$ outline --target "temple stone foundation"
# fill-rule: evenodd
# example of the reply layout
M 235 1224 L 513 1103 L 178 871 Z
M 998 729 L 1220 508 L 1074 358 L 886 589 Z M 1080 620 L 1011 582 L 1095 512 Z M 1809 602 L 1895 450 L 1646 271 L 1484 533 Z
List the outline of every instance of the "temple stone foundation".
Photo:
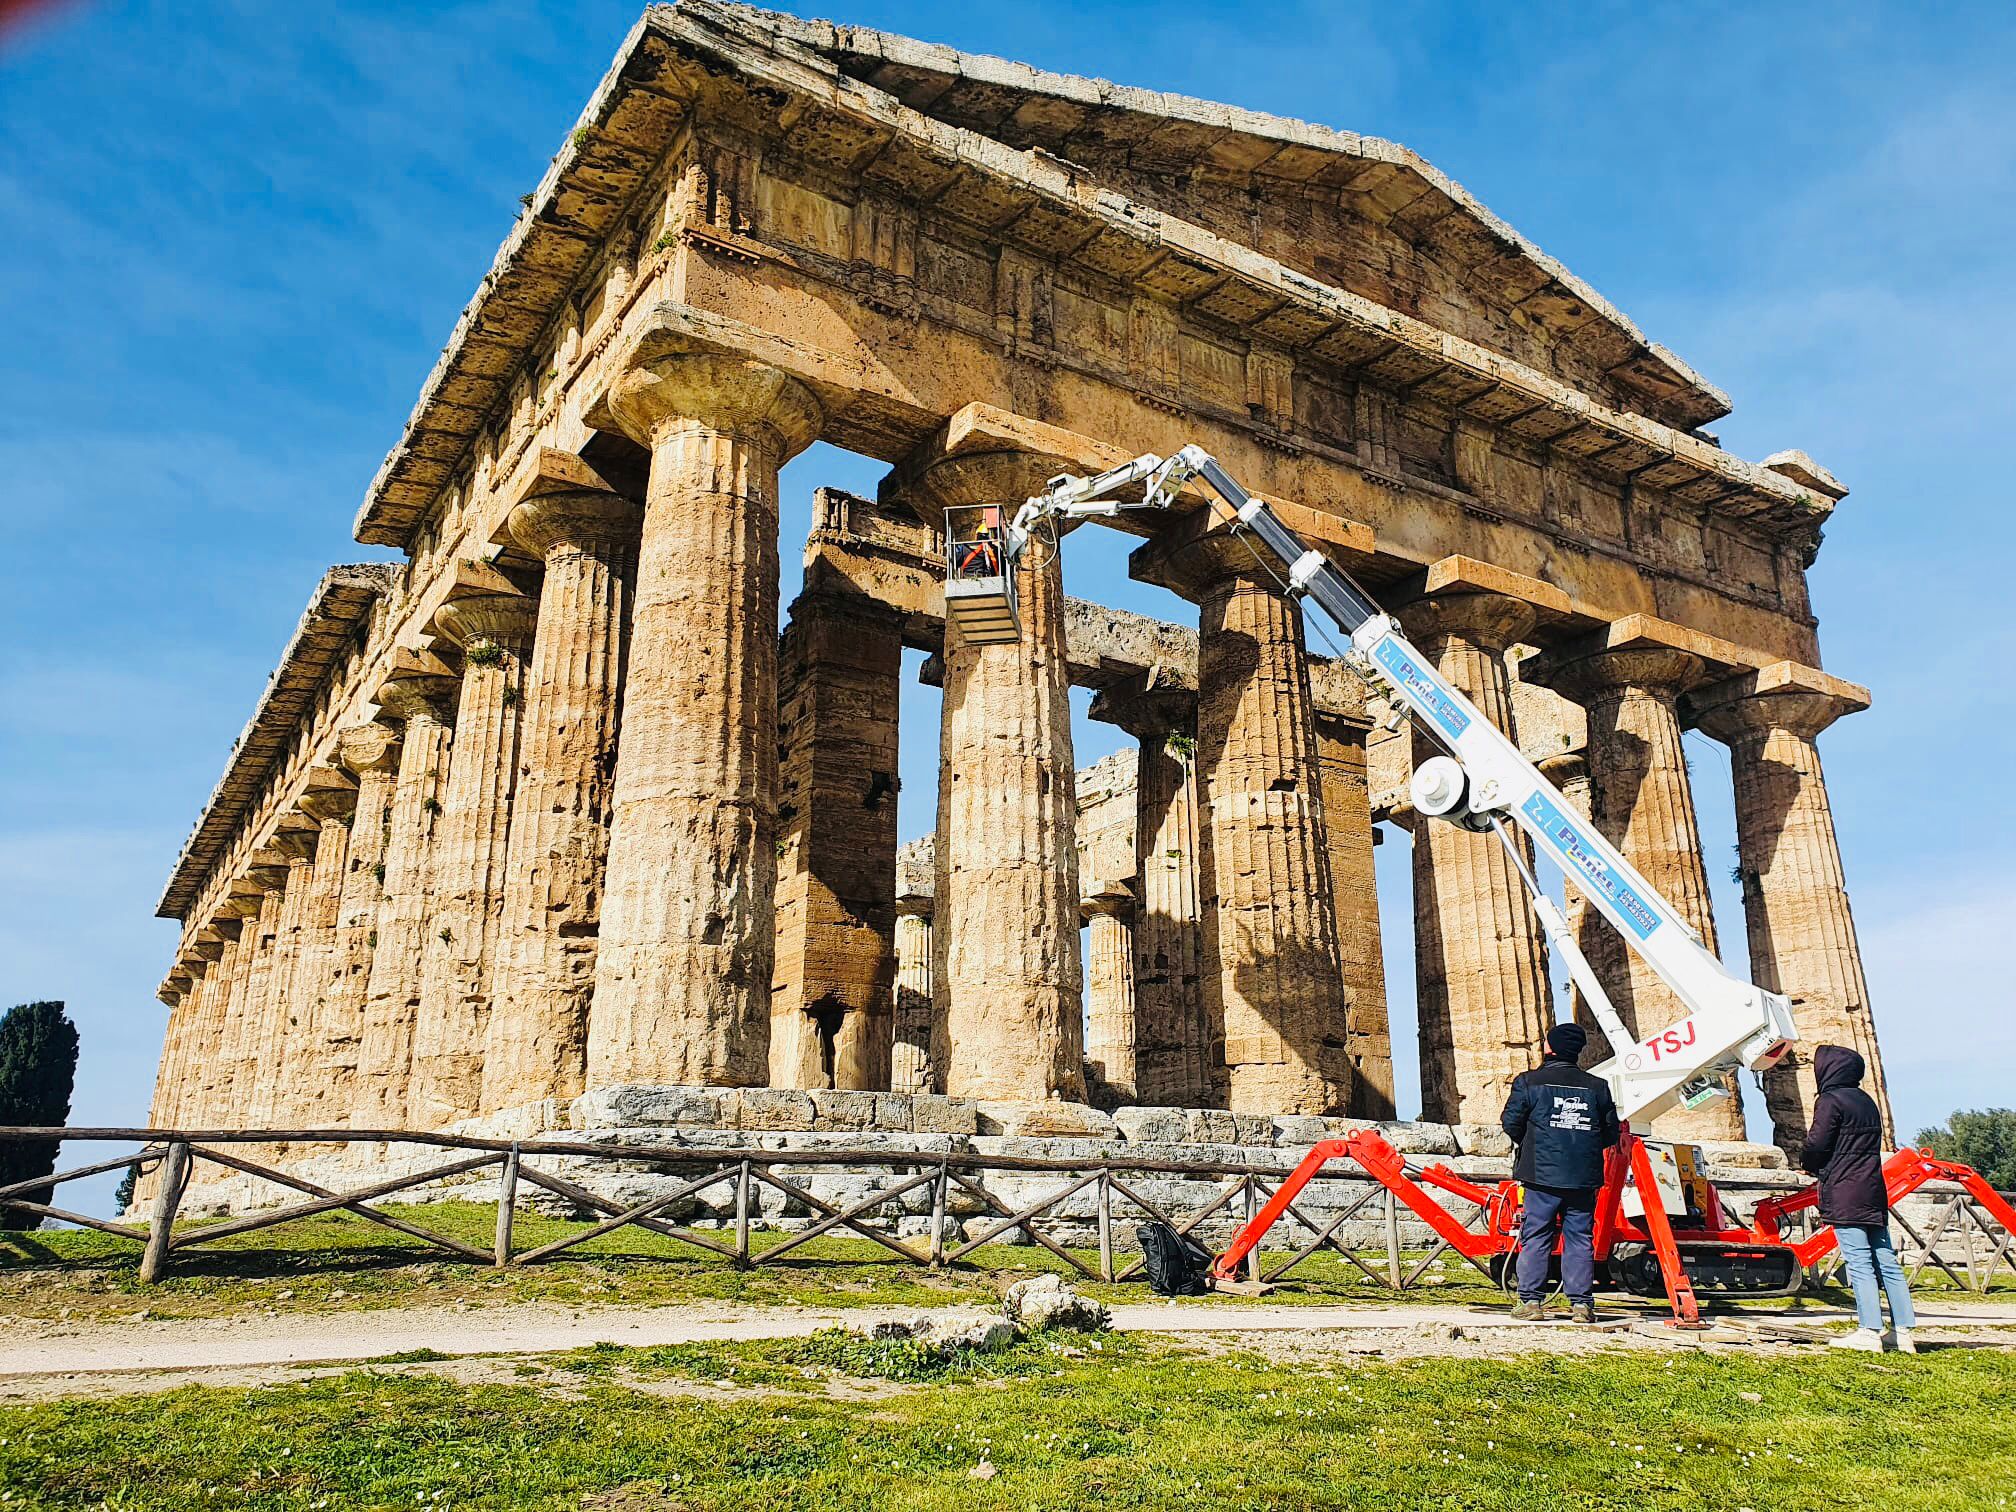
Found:
M 1546 952 L 1509 858 L 1488 839 L 1416 819 L 1404 795 L 1428 744 L 1320 643 L 1243 540 L 1198 500 L 1040 536 L 1020 565 L 1015 643 L 969 641 L 945 613 L 946 509 L 1009 510 L 1051 476 L 1201 444 L 1370 592 L 1733 966 L 1798 1000 L 1803 1040 L 1786 1066 L 1658 1132 L 1798 1146 L 1818 1042 L 1861 1049 L 1887 1117 L 1882 1060 L 1818 743 L 1868 692 L 1823 670 L 1806 578 L 1846 488 L 1802 451 L 1742 460 L 1709 431 L 1730 400 L 1576 277 L 1408 149 L 1307 124 L 707 0 L 647 12 L 509 233 L 362 502 L 353 535 L 399 560 L 328 570 L 172 871 L 158 913 L 177 922 L 153 1123 L 199 1127 L 706 1131 L 1289 1149 L 1350 1119 L 1486 1128 L 1549 1024 L 1588 1005 L 1556 1001 Z M 1745 928 L 1714 918 L 1694 787 L 1723 768 L 1686 759 L 1704 738 L 1728 748 Z M 1641 1033 L 1673 1021 L 1679 1007 L 1570 885 L 1567 907 L 1608 994 Z M 779 469 L 822 441 L 887 466 L 872 498 L 818 488 L 806 540 L 780 540 Z M 1080 532 L 1128 531 L 1130 576 L 1175 595 L 1167 622 L 1071 596 Z M 1376 844 L 1409 846 L 1414 908 L 1382 917 L 1373 879 Z M 1388 1004 L 1413 1000 L 1419 1034 L 1396 1048 Z M 1386 979 L 1387 946 L 1411 958 L 1412 982 Z

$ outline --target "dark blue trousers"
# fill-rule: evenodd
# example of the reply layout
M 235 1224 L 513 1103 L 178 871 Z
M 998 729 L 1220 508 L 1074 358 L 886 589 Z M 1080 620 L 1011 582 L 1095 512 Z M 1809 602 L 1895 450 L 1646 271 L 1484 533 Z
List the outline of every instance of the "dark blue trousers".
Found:
M 1547 1290 L 1551 1256 L 1557 1234 L 1562 1237 L 1561 1273 L 1564 1292 L 1571 1302 L 1593 1301 L 1594 1267 L 1593 1233 L 1598 1189 L 1560 1189 L 1527 1185 L 1524 1190 L 1520 1248 L 1517 1257 L 1518 1294 L 1522 1300 L 1539 1301 Z

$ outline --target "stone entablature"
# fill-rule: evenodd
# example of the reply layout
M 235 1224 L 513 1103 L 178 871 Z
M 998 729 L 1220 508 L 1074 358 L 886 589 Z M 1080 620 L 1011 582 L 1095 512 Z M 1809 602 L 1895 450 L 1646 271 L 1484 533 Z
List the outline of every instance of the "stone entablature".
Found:
M 360 540 L 404 548 L 403 567 L 332 572 L 162 899 L 185 932 L 161 992 L 173 1009 L 155 1116 L 440 1123 L 641 1082 L 908 1091 L 1388 1118 L 1394 1085 L 1371 858 L 1378 820 L 1405 827 L 1412 739 L 1345 669 L 1310 653 L 1299 617 L 1203 507 L 1112 522 L 1144 538 L 1129 569 L 1200 606 L 1195 629 L 1072 601 L 1054 558 L 1028 563 L 1020 646 L 966 644 L 945 625 L 939 523 L 948 503 L 1013 503 L 1050 476 L 1199 442 L 1418 630 L 1447 672 L 1714 935 L 1679 732 L 1691 723 L 1730 744 L 1742 825 L 1748 934 L 1759 973 L 1818 1003 L 1814 1027 L 1876 1054 L 1815 735 L 1868 695 L 1822 671 L 1803 576 L 1843 487 L 1801 452 L 1742 462 L 1698 430 L 1727 400 L 1415 156 L 1373 140 L 701 0 L 645 13 L 466 310 L 356 522 Z M 1555 1011 L 1542 950 L 1505 865 L 1438 834 L 1414 839 L 1416 953 L 1435 1112 L 1481 1117 Z M 898 865 L 894 807 L 904 647 L 943 688 L 934 876 Z M 890 462 L 875 501 L 820 490 L 798 599 L 779 626 L 778 469 L 817 439 Z M 1073 771 L 1069 688 L 1134 737 L 1135 780 Z M 1781 1141 L 1798 1130 L 1796 1064 L 1767 1098 Z M 1621 959 L 1604 968 L 1649 1024 L 1664 1010 Z

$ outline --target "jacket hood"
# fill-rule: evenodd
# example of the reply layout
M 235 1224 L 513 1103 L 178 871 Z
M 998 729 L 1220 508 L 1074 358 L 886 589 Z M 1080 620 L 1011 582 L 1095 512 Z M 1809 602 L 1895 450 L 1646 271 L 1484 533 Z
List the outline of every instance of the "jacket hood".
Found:
M 1813 1064 L 1818 1091 L 1841 1090 L 1859 1086 L 1865 1073 L 1865 1065 L 1862 1055 L 1850 1048 L 1832 1045 L 1824 1045 L 1815 1050 Z

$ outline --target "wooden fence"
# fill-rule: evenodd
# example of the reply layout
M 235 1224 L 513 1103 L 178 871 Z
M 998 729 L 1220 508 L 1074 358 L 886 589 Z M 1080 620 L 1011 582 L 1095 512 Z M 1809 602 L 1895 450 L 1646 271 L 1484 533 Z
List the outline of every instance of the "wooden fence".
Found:
M 1019 1240 L 1038 1245 L 1085 1278 L 1122 1282 L 1142 1277 L 1142 1259 L 1116 1257 L 1115 1227 L 1154 1218 L 1187 1234 L 1208 1222 L 1245 1221 L 1270 1198 L 1287 1170 L 1255 1164 L 1100 1156 L 1079 1159 L 879 1149 L 753 1150 L 535 1139 L 519 1141 L 385 1130 L 205 1130 L 0 1128 L 0 1140 L 137 1143 L 128 1154 L 0 1188 L 0 1220 L 8 1208 L 117 1235 L 144 1246 L 139 1279 L 157 1282 L 174 1254 L 328 1211 L 348 1211 L 463 1261 L 499 1267 L 540 1263 L 619 1228 L 640 1228 L 748 1268 L 775 1264 L 822 1235 L 843 1231 L 870 1241 L 905 1263 L 936 1268 L 960 1264 L 986 1245 Z M 1321 1252 L 1332 1252 L 1372 1282 L 1397 1292 L 1415 1288 L 1448 1250 L 1440 1241 L 1417 1253 L 1402 1246 L 1402 1212 L 1391 1192 L 1353 1167 L 1341 1165 L 1320 1175 L 1286 1211 L 1274 1235 L 1290 1248 L 1248 1258 L 1248 1278 L 1271 1283 Z M 1911 1242 L 1902 1253 L 1913 1279 L 1930 1264 L 1966 1291 L 1984 1291 L 2002 1267 L 2016 1275 L 2016 1242 L 1962 1191 L 1933 1186 L 1939 1206 L 1924 1229 L 1895 1214 Z M 339 1192 L 230 1147 L 357 1144 L 432 1147 L 445 1157 L 437 1164 Z M 395 1193 L 494 1168 L 499 1199 L 493 1243 L 487 1251 L 375 1205 Z M 144 1228 L 75 1212 L 21 1195 L 126 1167 L 156 1176 L 150 1219 Z M 178 1215 L 194 1170 L 203 1162 L 298 1193 L 302 1200 L 220 1221 L 200 1223 Z M 627 1206 L 535 1163 L 535 1157 L 646 1168 L 684 1179 Z M 539 1188 L 598 1218 L 579 1231 L 527 1249 L 513 1238 L 522 1187 Z M 671 1221 L 669 1211 L 725 1184 L 732 1190 L 733 1242 Z M 872 1227 L 870 1214 L 928 1188 L 930 1227 L 919 1244 Z M 811 1221 L 774 1244 L 752 1244 L 752 1229 L 762 1228 L 761 1190 L 766 1188 L 801 1206 Z M 875 1181 L 869 1193 L 846 1203 L 824 1199 L 790 1174 L 803 1167 L 840 1168 Z M 1097 1257 L 1092 1264 L 1053 1237 L 1064 1224 L 1083 1234 L 1087 1219 L 1058 1210 L 1090 1189 Z M 1152 1200 L 1139 1189 L 1152 1177 L 1211 1183 L 1208 1197 L 1182 1206 Z M 1059 1183 L 1033 1200 L 1006 1201 L 988 1182 L 1053 1174 Z M 954 1202 L 981 1215 L 955 1243 L 947 1241 L 945 1220 Z M 1339 1236 L 1348 1223 L 1377 1221 L 1381 1243 L 1353 1246 Z M 1340 1181 L 1362 1185 L 1338 1207 L 1314 1199 Z M 1965 1255 L 1957 1268 L 1951 1251 L 1962 1244 Z M 1465 1259 L 1489 1280 L 1487 1266 Z

